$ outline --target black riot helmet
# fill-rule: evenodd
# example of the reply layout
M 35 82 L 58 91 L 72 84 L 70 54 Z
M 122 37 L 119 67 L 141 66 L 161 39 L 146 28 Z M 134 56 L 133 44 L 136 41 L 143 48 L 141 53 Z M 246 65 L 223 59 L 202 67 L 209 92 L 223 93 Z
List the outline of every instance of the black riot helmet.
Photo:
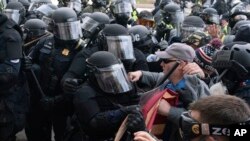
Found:
M 151 47 L 153 47 L 153 45 L 158 43 L 157 41 L 151 33 L 149 29 L 148 29 L 144 26 L 140 25 L 136 25 L 134 26 L 130 28 L 129 27 L 129 32 L 132 37 L 133 41 L 133 45 L 134 47 L 139 49 L 140 50 L 144 53 L 151 53 Z
M 82 4 L 81 0 L 71 0 L 67 3 L 67 7 L 71 8 L 78 14 L 81 12 L 82 8 Z
M 112 13 L 115 18 L 115 21 L 119 24 L 120 24 L 126 27 L 132 11 L 132 5 L 129 1 L 123 0 L 118 0 L 116 1 L 111 3 L 110 9 Z
M 35 10 L 42 5 L 47 4 L 52 4 L 51 0 L 36 0 L 38 1 L 33 1 L 30 5 L 28 11 L 34 11 Z
M 55 5 L 50 3 L 48 4 L 46 4 L 42 5 L 35 10 L 36 14 L 39 19 L 41 19 L 44 17 L 42 16 L 48 17 L 57 9 L 59 8 Z
M 241 82 L 246 81 L 244 80 L 250 79 L 250 61 L 246 61 L 250 59 L 250 44 L 245 42 L 232 42 L 232 43 L 224 45 L 220 51 L 216 52 L 216 53 L 213 58 L 212 62 L 212 66 L 218 71 L 222 79 L 222 80 L 227 87 L 229 91 L 235 90 L 237 85 Z
M 39 19 L 31 19 L 29 20 L 28 20 L 25 22 L 23 28 L 24 30 L 23 34 L 24 32 L 24 40 L 32 40 L 37 38 L 45 34 L 46 32 L 47 26 L 45 22 Z
M 250 20 L 240 20 L 242 21 L 238 21 L 233 28 L 231 32 L 232 35 L 236 35 L 240 28 L 244 26 L 250 26 Z
M 87 65 L 91 71 L 92 72 L 93 72 L 97 82 L 100 89 L 106 93 L 117 94 L 124 93 L 129 91 L 132 90 L 132 85 L 128 78 L 127 74 L 122 63 L 120 63 L 119 59 L 117 59 L 115 55 L 109 52 L 103 51 L 98 51 L 90 56 L 86 61 Z
M 66 7 L 63 7 L 59 8 L 53 12 L 52 17 L 53 20 L 55 25 L 54 34 L 58 39 L 65 40 L 77 40 L 82 37 L 82 33 L 80 21 L 77 18 L 77 16 L 74 10 L 70 8 Z
M 132 41 L 132 37 L 130 36 L 128 31 L 127 28 L 123 27 L 122 25 L 116 24 L 107 24 L 104 29 L 99 33 L 98 38 L 98 44 L 101 49 L 99 50 L 105 50 L 110 52 L 114 54 L 115 56 L 123 61 L 124 60 L 128 60 L 135 61 L 135 59 Z
M 53 4 L 47 4 L 40 6 L 37 10 L 36 9 L 37 13 L 41 13 L 37 15 L 43 16 L 42 17 L 41 19 L 46 23 L 48 27 L 47 30 L 51 32 L 53 32 L 54 26 L 54 22 L 52 18 L 52 15 L 55 10 L 59 8 L 55 5 Z
M 106 7 L 107 3 L 107 1 L 105 0 L 92 0 L 94 8 L 95 7 Z
M 17 23 L 18 24 L 19 24 L 24 20 L 26 12 L 26 10 L 22 3 L 18 2 L 9 2 L 6 6 L 4 10 L 4 14 L 10 19 L 11 19 Z
M 181 27 L 181 38 L 183 39 L 187 38 L 190 34 L 196 31 L 203 31 L 205 30 L 205 26 L 206 26 L 204 22 L 200 17 L 196 16 L 189 16 L 185 17 L 185 18 Z
M 245 6 L 241 5 L 237 6 L 235 6 L 235 7 L 231 9 L 229 16 L 229 25 L 232 29 L 233 28 L 235 24 L 239 21 L 243 20 L 247 20 L 247 18 L 248 20 L 247 15 L 249 15 L 249 12 L 247 11 Z
M 184 17 L 183 12 L 182 13 L 180 6 L 178 4 L 172 3 L 168 3 L 170 4 L 165 5 L 162 11 L 161 11 L 163 19 L 164 22 L 168 24 L 173 23 L 173 24 L 180 23 L 183 21 Z
M 172 0 L 161 0 L 160 5 L 159 3 L 160 9 L 163 9 L 165 5 L 170 4 L 168 3 L 172 3 Z
M 109 16 L 107 14 L 100 12 L 95 12 L 91 14 L 90 15 L 85 17 L 82 21 L 83 37 L 86 38 L 90 38 L 104 28 L 105 24 L 109 24 Z
M 18 2 L 22 3 L 26 10 L 27 12 L 30 5 L 30 2 L 27 0 L 18 0 Z
M 216 9 L 212 8 L 205 8 L 202 12 L 200 16 L 206 24 L 210 25 L 211 24 L 217 24 L 218 26 L 219 22 L 220 22 L 218 13 Z

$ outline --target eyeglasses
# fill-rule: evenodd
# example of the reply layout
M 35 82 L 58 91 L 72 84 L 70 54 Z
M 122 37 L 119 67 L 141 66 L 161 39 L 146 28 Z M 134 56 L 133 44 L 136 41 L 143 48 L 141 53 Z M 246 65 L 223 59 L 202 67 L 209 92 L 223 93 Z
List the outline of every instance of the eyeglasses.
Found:
M 171 62 L 175 62 L 179 60 L 174 60 L 166 59 L 162 59 L 160 60 L 166 64 L 170 63 Z

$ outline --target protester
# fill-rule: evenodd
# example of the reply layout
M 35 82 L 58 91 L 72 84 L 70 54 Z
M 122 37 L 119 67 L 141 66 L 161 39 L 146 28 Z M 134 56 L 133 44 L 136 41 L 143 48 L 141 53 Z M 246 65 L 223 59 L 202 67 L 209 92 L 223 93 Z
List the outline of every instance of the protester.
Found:
M 185 44 L 179 43 L 175 43 L 170 46 L 164 51 L 156 52 L 156 55 L 162 60 L 161 65 L 163 69 L 163 73 L 155 73 L 143 71 L 130 72 L 129 75 L 130 80 L 134 82 L 139 80 L 139 82 L 147 84 L 151 88 L 159 85 L 160 82 L 164 81 L 163 78 L 164 74 L 167 74 L 173 67 L 177 65 L 176 69 L 172 73 L 169 77 L 167 81 L 164 82 L 161 86 L 162 89 L 169 89 L 178 92 L 180 101 L 177 107 L 170 106 L 168 102 L 164 100 L 161 100 L 158 110 L 158 113 L 162 115 L 167 116 L 168 121 L 167 122 L 168 125 L 173 125 L 166 128 L 165 131 L 166 132 L 164 140 L 176 140 L 174 141 L 181 140 L 179 135 L 178 137 L 178 120 L 184 110 L 185 111 L 190 103 L 202 97 L 206 97 L 206 96 L 210 95 L 207 85 L 195 75 L 191 75 L 189 74 L 199 73 L 199 70 L 192 71 L 188 73 L 184 73 L 183 69 L 187 65 L 193 62 L 195 56 L 195 52 L 192 47 Z
M 223 134 L 219 135 L 211 132 L 207 135 L 201 132 L 199 134 L 195 134 L 193 128 L 195 124 L 200 126 L 201 130 L 202 130 L 201 126 L 206 124 L 208 128 L 215 127 L 223 127 L 223 124 L 228 130 L 228 126 L 234 124 L 236 125 L 242 123 L 249 122 L 250 112 L 249 107 L 245 101 L 241 99 L 234 96 L 228 95 L 214 95 L 201 99 L 191 104 L 188 112 L 183 113 L 180 119 L 180 128 L 182 132 L 183 138 L 184 141 L 196 141 L 200 140 L 211 141 L 230 141 L 228 136 L 233 133 L 229 133 L 229 129 L 227 134 Z M 155 138 L 147 132 L 143 131 L 138 132 L 134 133 L 134 141 L 156 141 L 159 140 Z

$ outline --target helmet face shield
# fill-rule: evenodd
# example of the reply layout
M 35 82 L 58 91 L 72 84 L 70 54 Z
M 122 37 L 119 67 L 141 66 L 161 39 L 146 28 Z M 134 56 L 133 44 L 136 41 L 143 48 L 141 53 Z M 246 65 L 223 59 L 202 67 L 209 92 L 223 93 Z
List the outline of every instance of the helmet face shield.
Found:
M 82 22 L 82 29 L 83 29 L 89 32 L 93 33 L 98 25 L 99 25 L 99 22 L 96 21 L 89 17 L 85 17 Z
M 132 5 L 131 4 L 126 2 L 121 2 L 123 3 L 119 3 L 115 5 L 113 11 L 115 14 L 124 13 L 131 13 L 132 11 Z
M 132 85 L 128 78 L 127 74 L 124 68 L 123 64 L 115 64 L 111 66 L 104 68 L 96 68 L 95 76 L 100 87 L 104 92 L 109 93 L 117 94 L 127 92 L 131 90 L 132 89 Z
M 19 24 L 20 22 L 20 15 L 19 10 L 7 9 L 6 10 L 5 8 L 4 13 L 8 18 L 9 19 L 13 19 L 11 20 L 15 21 L 15 23 Z
M 175 24 L 182 23 L 184 20 L 184 15 L 182 11 L 177 11 L 173 13 L 169 13 L 171 14 L 172 21 L 171 22 Z
M 68 2 L 67 7 L 71 8 L 77 12 L 80 12 L 82 8 L 81 3 L 74 1 L 76 2 Z
M 73 40 L 78 39 L 82 37 L 82 33 L 80 21 L 74 21 L 74 22 L 58 23 L 55 24 L 56 28 L 55 34 L 59 39 L 64 40 Z
M 133 47 L 132 40 L 131 36 L 127 35 L 129 36 L 107 36 L 106 38 L 108 47 L 108 51 L 112 53 L 118 58 L 122 60 L 124 59 L 125 60 L 135 60 L 134 52 Z
M 43 5 L 41 6 L 35 10 L 39 12 L 43 15 L 41 16 L 48 16 L 54 11 L 50 6 L 46 5 Z
M 53 19 L 49 18 L 50 17 L 43 16 L 42 19 L 46 24 L 47 25 L 47 29 L 50 31 L 53 31 L 54 24 Z
M 29 7 L 28 10 L 29 11 L 33 11 L 40 7 L 40 6 L 45 5 L 50 3 L 46 2 L 32 2 Z

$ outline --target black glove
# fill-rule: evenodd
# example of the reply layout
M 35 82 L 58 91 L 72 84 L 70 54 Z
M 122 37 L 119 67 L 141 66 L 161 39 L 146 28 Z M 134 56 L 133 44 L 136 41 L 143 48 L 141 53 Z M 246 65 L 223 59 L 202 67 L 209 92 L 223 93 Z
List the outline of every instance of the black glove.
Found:
M 82 80 L 80 79 L 66 78 L 63 84 L 63 91 L 66 93 L 73 93 L 77 91 L 80 87 L 80 85 L 82 82 Z
M 132 113 L 136 113 L 140 112 L 140 106 L 138 105 L 129 105 L 131 106 L 126 106 L 121 108 L 122 111 L 127 114 L 127 115 Z
M 142 115 L 140 111 L 136 112 L 138 113 L 132 113 L 128 115 L 127 124 L 126 123 L 127 129 L 130 133 L 133 133 L 139 131 L 146 131 L 145 121 L 144 120 Z
M 30 70 L 32 67 L 32 59 L 28 56 L 24 56 L 26 57 L 22 58 L 22 67 L 24 71 Z

